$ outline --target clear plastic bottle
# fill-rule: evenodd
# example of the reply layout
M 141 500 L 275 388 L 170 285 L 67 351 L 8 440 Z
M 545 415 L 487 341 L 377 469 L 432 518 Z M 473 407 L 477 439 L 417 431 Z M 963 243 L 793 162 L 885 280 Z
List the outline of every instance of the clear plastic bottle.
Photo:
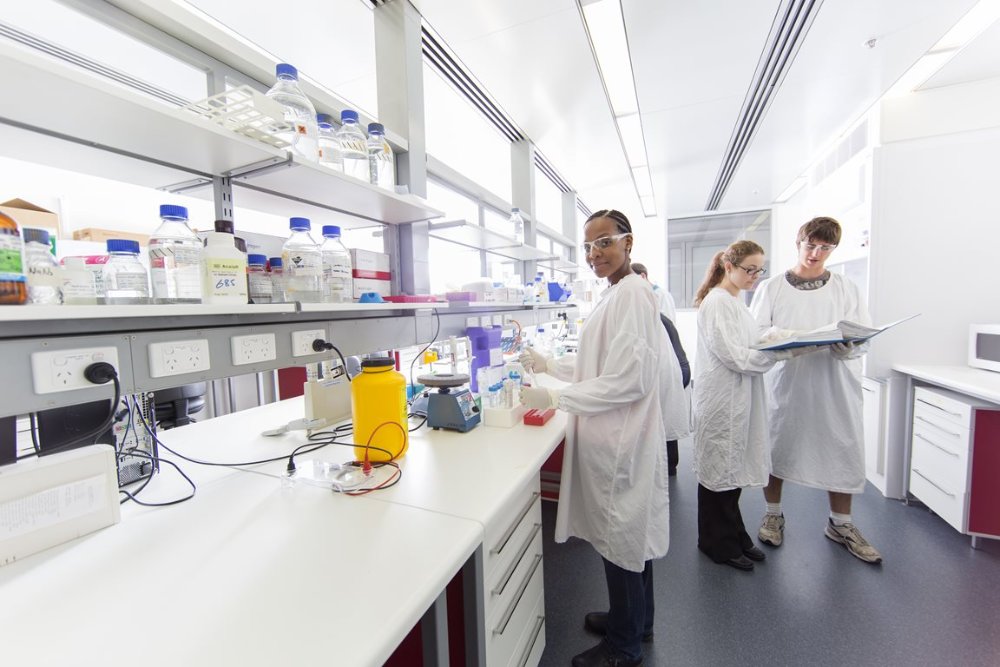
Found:
M 385 137 L 384 125 L 377 123 L 369 123 L 368 128 L 367 150 L 369 163 L 369 179 L 371 183 L 390 191 L 394 191 L 395 181 L 395 169 L 393 152 Z
M 344 172 L 343 159 L 332 117 L 328 114 L 317 114 L 319 153 L 319 162 L 324 165 L 339 172 Z
M 186 207 L 173 205 L 160 205 L 161 224 L 150 238 L 148 249 L 153 298 L 156 303 L 200 303 L 202 296 L 202 270 L 203 242 L 188 226 L 188 213 Z
M 316 162 L 319 158 L 318 143 L 319 133 L 316 121 L 316 112 L 312 103 L 301 90 L 298 84 L 298 73 L 295 67 L 289 64 L 281 63 L 276 66 L 277 81 L 266 94 L 284 107 L 284 119 L 293 129 L 279 136 L 289 142 L 289 150 L 301 157 Z
M 146 269 L 139 260 L 139 243 L 132 240 L 110 239 L 105 243 L 110 257 L 103 268 L 104 304 L 140 304 L 149 302 L 149 279 Z
M 46 305 L 58 305 L 62 303 L 62 279 L 61 268 L 52 253 L 48 231 L 43 229 L 25 228 L 23 232 L 25 267 L 25 272 L 27 281 L 28 303 Z
M 265 255 L 259 254 L 248 254 L 249 297 L 252 303 L 259 304 L 272 303 L 273 288 L 271 280 L 265 270 L 267 259 Z
M 534 303 L 544 303 L 548 301 L 547 294 L 547 286 L 544 281 L 544 272 L 538 272 L 534 279 L 533 286 L 533 299 Z
M 22 243 L 19 230 L 15 221 L 7 215 L 0 213 L 0 305 L 19 305 L 25 303 L 27 296 L 27 287 L 23 269 Z
M 523 218 L 520 214 L 520 209 L 516 207 L 511 209 L 511 214 L 509 220 L 514 237 L 519 244 L 524 244 L 524 222 Z
M 62 277 L 63 281 L 62 286 L 63 303 L 67 305 L 92 305 L 97 303 L 96 281 L 93 272 L 88 268 L 83 257 L 67 257 L 62 260 L 63 268 Z
M 370 169 L 368 160 L 367 141 L 365 134 L 358 123 L 358 113 L 353 110 L 346 109 L 341 112 L 341 127 L 336 131 L 336 136 L 341 152 L 345 174 L 370 183 Z
M 269 261 L 270 270 L 269 275 L 272 287 L 272 303 L 283 303 L 287 301 L 285 287 L 285 280 L 283 268 L 283 260 L 279 257 L 271 257 Z
M 318 246 L 310 235 L 311 223 L 309 219 L 300 217 L 292 217 L 289 224 L 292 233 L 282 248 L 282 262 L 285 274 L 285 286 L 286 296 L 289 301 L 297 301 L 303 303 L 316 303 L 322 301 L 322 257 Z
M 333 303 L 348 302 L 353 301 L 353 290 L 352 265 L 350 253 L 341 240 L 341 230 L 339 226 L 331 225 L 325 225 L 322 229 L 324 240 L 320 247 L 322 259 L 323 273 L 324 301 Z

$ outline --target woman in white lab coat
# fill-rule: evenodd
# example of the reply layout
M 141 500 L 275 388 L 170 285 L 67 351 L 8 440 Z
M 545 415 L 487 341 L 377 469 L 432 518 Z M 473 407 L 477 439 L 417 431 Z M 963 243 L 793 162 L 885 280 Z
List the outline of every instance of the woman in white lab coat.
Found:
M 793 352 L 767 352 L 754 350 L 751 346 L 760 340 L 759 327 L 740 297 L 742 290 L 751 290 L 764 271 L 764 250 L 754 241 L 741 240 L 713 256 L 703 283 L 696 294 L 698 337 L 694 391 L 695 430 L 695 469 L 698 480 L 698 548 L 715 562 L 748 571 L 753 570 L 753 561 L 764 561 L 765 555 L 748 536 L 739 508 L 740 491 L 747 487 L 762 487 L 767 483 L 769 471 L 768 432 L 763 374 L 779 360 L 816 349 L 802 348 Z
M 521 401 L 530 408 L 556 407 L 569 413 L 555 537 L 559 543 L 574 535 L 591 543 L 603 559 L 609 594 L 609 611 L 586 614 L 585 628 L 606 635 L 600 644 L 572 659 L 574 666 L 641 664 L 641 641 L 651 641 L 653 620 L 652 559 L 666 555 L 669 541 L 669 510 L 667 465 L 664 441 L 686 435 L 688 426 L 679 365 L 661 323 L 656 299 L 650 284 L 630 270 L 630 256 L 633 240 L 630 222 L 619 211 L 605 210 L 593 214 L 585 224 L 584 253 L 595 274 L 611 283 L 580 330 L 578 354 L 552 360 L 532 350 L 527 360 L 536 369 L 572 383 L 559 390 L 524 388 Z

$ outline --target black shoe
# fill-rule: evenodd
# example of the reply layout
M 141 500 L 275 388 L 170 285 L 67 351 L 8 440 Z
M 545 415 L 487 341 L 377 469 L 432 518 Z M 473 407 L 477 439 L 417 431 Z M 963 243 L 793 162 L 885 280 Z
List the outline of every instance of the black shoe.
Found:
M 743 555 L 752 561 L 760 562 L 766 560 L 766 553 L 756 546 L 751 547 L 743 550 Z
M 615 653 L 607 643 L 608 642 L 602 640 L 599 644 L 588 650 L 572 658 L 572 667 L 639 667 L 642 663 L 642 658 L 631 660 Z
M 676 472 L 676 468 L 668 468 L 668 476 L 676 476 L 677 470 Z
M 744 555 L 739 556 L 725 561 L 719 564 L 725 564 L 743 571 L 751 571 L 755 568 L 753 562 Z
M 584 626 L 586 631 L 602 636 L 606 635 L 608 612 L 590 612 L 585 615 Z M 655 634 L 651 630 L 642 634 L 641 640 L 646 643 L 652 642 Z

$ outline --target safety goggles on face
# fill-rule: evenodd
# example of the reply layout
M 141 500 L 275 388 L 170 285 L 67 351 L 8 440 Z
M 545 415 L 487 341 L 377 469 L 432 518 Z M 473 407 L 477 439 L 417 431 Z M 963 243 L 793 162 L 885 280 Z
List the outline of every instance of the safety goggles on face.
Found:
M 835 249 L 838 245 L 833 245 L 825 244 L 821 245 L 809 243 L 803 243 L 801 246 L 809 252 L 816 250 L 824 253 L 828 253 Z
M 612 246 L 615 243 L 625 237 L 631 236 L 631 233 L 620 233 L 615 235 L 600 238 L 596 239 L 592 242 L 583 242 L 582 249 L 585 255 L 589 255 L 593 249 L 605 250 Z
M 745 271 L 747 275 L 751 278 L 762 276 L 766 273 L 767 269 L 762 267 L 762 268 L 753 269 L 745 267 L 740 265 L 736 265 L 736 267 Z

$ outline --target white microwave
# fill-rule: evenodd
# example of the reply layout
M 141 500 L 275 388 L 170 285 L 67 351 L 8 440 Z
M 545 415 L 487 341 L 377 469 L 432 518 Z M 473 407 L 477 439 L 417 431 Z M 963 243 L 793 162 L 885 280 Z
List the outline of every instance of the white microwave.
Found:
M 968 352 L 968 366 L 1000 372 L 1000 324 L 972 324 L 970 328 Z

